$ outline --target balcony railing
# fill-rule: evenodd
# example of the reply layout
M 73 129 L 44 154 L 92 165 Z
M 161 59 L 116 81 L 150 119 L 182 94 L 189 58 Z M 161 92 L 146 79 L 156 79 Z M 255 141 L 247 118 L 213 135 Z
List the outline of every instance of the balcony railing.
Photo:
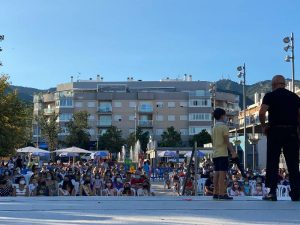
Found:
M 142 127 L 152 127 L 153 125 L 153 120 L 139 120 L 138 123 L 139 126 Z
M 98 110 L 99 113 L 112 113 L 112 107 L 99 107 Z

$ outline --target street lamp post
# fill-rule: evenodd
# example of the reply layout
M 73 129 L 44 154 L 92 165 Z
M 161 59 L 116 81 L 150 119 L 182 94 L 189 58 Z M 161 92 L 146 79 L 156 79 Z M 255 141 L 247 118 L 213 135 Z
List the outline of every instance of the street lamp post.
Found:
M 237 69 L 239 73 L 237 74 L 238 78 L 242 78 L 241 82 L 240 82 L 243 86 L 243 117 L 244 121 L 243 125 L 244 141 L 244 169 L 246 169 L 247 162 L 246 145 L 246 138 L 247 140 L 246 133 L 246 66 L 244 62 L 243 66 L 238 66 Z
M 4 35 L 0 35 L 0 42 L 4 40 Z M 1 60 L 0 62 L 0 66 L 3 66 Z M 0 46 L 0 51 L 1 53 L 2 49 Z
M 286 63 L 291 61 L 292 69 L 292 91 L 295 92 L 295 86 L 294 82 L 295 80 L 295 76 L 294 59 L 294 35 L 292 32 L 290 37 L 285 37 L 282 41 L 288 45 L 284 47 L 284 49 L 287 53 L 290 48 L 291 50 L 291 55 L 287 55 L 285 58 Z
M 216 107 L 216 83 L 214 82 L 212 83 L 210 83 L 209 87 L 209 91 L 211 94 L 211 102 L 213 110 L 214 111 Z M 213 125 L 215 125 L 215 120 L 213 117 L 212 121 L 213 119 Z
M 249 140 L 252 145 L 252 155 L 253 153 L 252 162 L 252 169 L 254 172 L 255 168 L 255 164 L 256 166 L 255 160 L 256 162 L 255 157 L 255 149 L 257 144 L 259 140 L 258 136 L 255 135 L 255 128 L 256 122 L 255 124 L 255 120 L 252 116 L 251 120 L 252 126 L 252 134 L 250 136 Z

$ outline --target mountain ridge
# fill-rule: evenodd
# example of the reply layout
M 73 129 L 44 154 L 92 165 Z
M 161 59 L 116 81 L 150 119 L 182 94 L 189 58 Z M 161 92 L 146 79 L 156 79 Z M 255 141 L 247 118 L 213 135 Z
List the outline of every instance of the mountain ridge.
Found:
M 246 105 L 248 105 L 253 104 L 254 100 L 254 96 L 255 92 L 260 93 L 266 93 L 270 91 L 271 91 L 271 80 L 265 80 L 250 85 L 246 85 Z M 240 97 L 240 106 L 242 106 L 242 101 L 243 89 L 242 85 L 236 82 L 229 79 L 221 79 L 216 82 L 216 85 L 217 91 L 230 93 L 239 95 Z M 50 88 L 45 90 L 41 89 L 19 86 L 11 85 L 10 87 L 10 91 L 17 90 L 18 95 L 21 100 L 27 103 L 33 103 L 33 95 L 36 93 L 44 92 L 44 93 L 49 91 L 51 92 L 55 90 L 55 88 Z M 296 86 L 300 86 L 300 81 L 296 80 L 295 79 L 295 84 Z M 288 78 L 287 81 L 291 81 Z

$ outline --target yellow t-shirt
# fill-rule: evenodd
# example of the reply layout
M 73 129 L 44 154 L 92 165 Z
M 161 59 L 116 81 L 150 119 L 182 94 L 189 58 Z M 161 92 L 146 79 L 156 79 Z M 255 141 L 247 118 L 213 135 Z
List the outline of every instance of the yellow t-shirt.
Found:
M 216 122 L 215 127 L 214 125 L 212 133 L 213 151 L 213 158 L 222 157 L 228 157 L 228 152 L 227 145 L 224 140 L 224 136 L 228 136 L 229 132 L 227 125 L 221 122 Z

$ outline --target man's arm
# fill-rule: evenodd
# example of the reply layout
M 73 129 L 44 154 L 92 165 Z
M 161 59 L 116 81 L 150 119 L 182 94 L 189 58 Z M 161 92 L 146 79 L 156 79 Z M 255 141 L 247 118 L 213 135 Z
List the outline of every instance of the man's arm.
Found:
M 298 108 L 298 125 L 300 128 L 300 108 Z
M 269 106 L 265 104 L 262 104 L 259 111 L 259 121 L 260 119 L 261 126 L 265 127 L 266 125 L 265 126 L 266 115 L 267 110 L 268 112 Z

